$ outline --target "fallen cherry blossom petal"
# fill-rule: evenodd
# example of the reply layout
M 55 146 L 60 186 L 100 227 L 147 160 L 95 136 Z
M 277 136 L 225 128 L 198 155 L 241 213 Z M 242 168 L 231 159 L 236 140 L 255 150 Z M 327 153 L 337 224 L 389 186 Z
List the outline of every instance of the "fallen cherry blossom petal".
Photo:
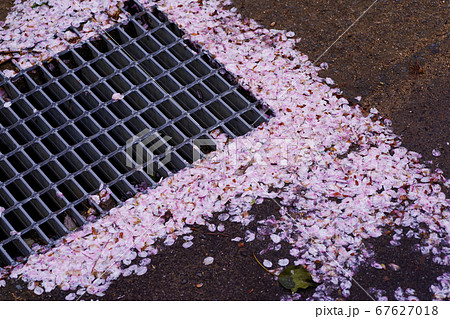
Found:
M 41 295 L 44 291 L 44 289 L 42 287 L 38 286 L 34 289 L 34 293 L 37 295 Z
M 439 150 L 435 149 L 432 150 L 432 155 L 436 157 L 438 157 L 442 154 L 441 153 Z
M 252 232 L 248 230 L 247 230 L 245 234 L 245 240 L 246 242 L 250 242 L 254 240 L 255 238 L 255 234 Z
M 400 270 L 400 266 L 396 265 L 397 264 L 389 263 L 391 264 L 387 264 L 395 271 L 396 271 Z
M 212 257 L 207 257 L 203 260 L 203 264 L 205 265 L 209 265 L 213 263 L 214 262 L 214 258 Z
M 71 293 L 65 296 L 65 300 L 70 301 L 74 300 L 77 296 L 75 293 Z
M 280 259 L 278 262 L 279 265 L 283 267 L 289 264 L 289 259 L 285 258 L 284 259 Z
M 146 266 L 150 264 L 151 263 L 151 259 L 149 258 L 145 258 L 141 260 L 140 259 L 139 265 L 142 266 Z
M 182 247 L 187 249 L 188 248 L 192 246 L 193 244 L 193 242 L 191 241 L 187 241 L 189 242 L 184 242 L 182 245 Z
M 383 269 L 383 266 L 380 264 L 376 262 L 374 262 L 370 265 L 374 268 L 379 269 Z
M 280 236 L 276 235 L 277 234 L 273 234 L 271 235 L 270 236 L 271 240 L 275 243 L 279 243 L 281 240 Z
M 145 266 L 141 266 L 137 268 L 135 272 L 136 275 L 139 276 L 140 276 L 146 273 L 147 271 L 147 267 Z
M 123 99 L 125 97 L 121 94 L 119 93 L 115 93 L 112 95 L 112 99 L 116 101 Z

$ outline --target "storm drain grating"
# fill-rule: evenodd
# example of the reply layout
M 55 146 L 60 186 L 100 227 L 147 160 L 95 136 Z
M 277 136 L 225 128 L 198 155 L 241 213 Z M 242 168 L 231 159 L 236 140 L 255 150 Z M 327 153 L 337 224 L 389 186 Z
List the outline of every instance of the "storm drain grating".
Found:
M 198 139 L 213 140 L 209 134 L 218 127 L 231 137 L 243 135 L 264 121 L 261 104 L 243 90 L 225 70 L 205 52 L 182 39 L 182 32 L 156 9 L 150 13 L 134 2 L 128 5 L 129 18 L 98 37 L 66 51 L 41 65 L 22 71 L 13 79 L 5 80 L 0 73 L 0 89 L 4 90 L 8 97 L 0 101 L 0 266 L 9 265 L 33 252 L 35 248 L 51 244 L 72 230 L 145 188 L 155 186 L 159 180 L 191 164 L 194 160 L 193 141 Z M 112 192 L 108 201 L 97 203 L 89 198 L 98 193 L 101 187 L 109 187 Z M 200 157 L 214 148 L 207 147 L 199 151 Z

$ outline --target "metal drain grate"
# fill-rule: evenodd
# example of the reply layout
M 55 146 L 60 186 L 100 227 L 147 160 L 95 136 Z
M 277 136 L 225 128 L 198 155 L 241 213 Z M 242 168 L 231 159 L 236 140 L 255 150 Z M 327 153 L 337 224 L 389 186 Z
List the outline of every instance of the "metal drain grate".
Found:
M 201 138 L 211 140 L 210 132 L 218 127 L 231 137 L 243 135 L 264 121 L 260 104 L 238 85 L 226 71 L 206 53 L 181 38 L 182 32 L 159 11 L 148 12 L 137 3 L 128 3 L 129 18 L 126 22 L 116 25 L 98 38 L 69 49 L 42 65 L 22 71 L 11 80 L 5 80 L 0 73 L 0 88 L 7 92 L 8 98 L 0 100 L 0 204 L 3 210 L 0 214 L 0 267 L 9 265 L 33 252 L 35 248 L 50 245 L 70 231 L 145 188 L 155 186 L 159 180 L 193 163 L 193 140 Z M 111 188 L 110 200 L 98 204 L 89 199 L 89 195 L 98 194 L 101 185 Z M 111 99 L 114 93 L 122 93 L 123 99 Z M 206 154 L 213 148 L 201 150 Z

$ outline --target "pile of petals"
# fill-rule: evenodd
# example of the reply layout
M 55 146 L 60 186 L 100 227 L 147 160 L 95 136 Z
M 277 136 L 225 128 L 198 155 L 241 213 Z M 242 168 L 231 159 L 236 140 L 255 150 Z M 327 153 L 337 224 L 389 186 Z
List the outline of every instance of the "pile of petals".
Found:
M 97 30 L 110 27 L 117 22 L 122 21 L 126 15 L 120 10 L 123 5 L 123 1 L 115 0 L 104 1 L 100 0 L 81 1 L 67 0 L 28 0 L 24 1 L 16 0 L 15 4 L 5 21 L 0 23 L 0 63 L 10 61 L 17 67 L 25 69 L 36 63 L 47 59 L 62 51 L 72 44 L 88 39 L 98 34 Z M 15 74 L 15 70 L 7 70 L 3 73 L 9 77 Z
M 347 100 L 341 97 L 339 89 L 330 87 L 331 79 L 321 79 L 317 73 L 319 68 L 312 65 L 306 56 L 296 51 L 292 32 L 264 29 L 251 20 L 241 20 L 235 9 L 224 10 L 220 1 L 161 0 L 155 4 L 186 32 L 186 37 L 200 44 L 236 75 L 242 85 L 267 103 L 276 116 L 247 135 L 230 141 L 222 132 L 215 132 L 218 149 L 188 168 L 160 182 L 159 186 L 129 200 L 122 206 L 111 210 L 109 215 L 67 236 L 54 248 L 44 253 L 31 255 L 26 264 L 16 267 L 12 272 L 11 277 L 21 277 L 37 293 L 48 292 L 58 286 L 65 290 L 73 290 L 68 299 L 87 293 L 102 296 L 112 280 L 122 275 L 145 273 L 149 256 L 156 253 L 155 242 L 161 239 L 167 245 L 172 245 L 178 237 L 185 242 L 185 247 L 192 245 L 189 225 L 197 224 L 215 228 L 207 221 L 216 213 L 226 211 L 232 221 L 247 224 L 254 218 L 247 213 L 254 203 L 259 203 L 265 198 L 280 198 L 284 206 L 280 211 L 281 217 L 260 221 L 259 233 L 266 235 L 276 244 L 291 244 L 290 256 L 286 256 L 277 264 L 284 265 L 289 261 L 306 266 L 317 282 L 326 283 L 316 288 L 315 299 L 328 299 L 332 290 L 341 289 L 345 297 L 349 294 L 352 276 L 359 264 L 371 257 L 371 252 L 364 247 L 364 239 L 381 236 L 386 227 L 394 227 L 395 235 L 392 244 L 396 246 L 402 236 L 422 238 L 421 250 L 425 254 L 432 254 L 435 263 L 449 265 L 450 204 L 441 191 L 441 184 L 445 182 L 442 172 L 432 172 L 419 163 L 420 155 L 401 147 L 398 139 L 382 122 L 375 109 L 365 118 L 358 107 L 350 106 Z M 433 293 L 440 298 L 449 298 L 448 285 L 433 285 Z M 149 8 L 156 3 L 144 0 L 143 4 Z M 145 258 L 136 264 L 132 262 L 138 257 Z M 410 229 L 405 235 L 400 228 Z
M 444 273 L 443 275 L 438 277 L 437 280 L 438 280 L 438 284 L 434 285 L 432 285 L 430 290 L 434 293 L 434 298 L 437 300 L 449 300 L 450 292 L 450 273 Z

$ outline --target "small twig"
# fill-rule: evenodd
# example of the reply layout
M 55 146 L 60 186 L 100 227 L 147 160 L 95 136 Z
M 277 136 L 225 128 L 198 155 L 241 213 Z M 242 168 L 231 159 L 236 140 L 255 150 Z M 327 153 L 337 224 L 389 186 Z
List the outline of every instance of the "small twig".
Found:
M 209 232 L 204 234 L 209 235 L 215 235 L 220 236 L 229 237 L 229 235 L 221 233 L 215 233 Z
M 278 277 L 278 276 L 266 268 L 257 258 L 254 252 L 253 255 L 254 258 L 261 267 L 267 272 L 272 275 L 276 277 Z
M 109 243 L 111 239 L 110 237 L 104 246 L 103 245 L 102 251 L 101 251 L 99 256 L 95 261 L 91 270 L 91 273 L 92 275 L 95 269 L 95 267 L 99 259 L 100 259 L 103 252 L 103 251 Z
M 45 51 L 41 51 L 32 49 L 21 49 L 23 50 L 6 51 L 0 51 L 0 54 L 8 55 L 9 54 L 20 54 L 24 52 L 25 51 L 36 53 L 42 53 Z
M 17 301 L 23 300 L 20 296 L 16 296 L 15 293 L 11 293 L 11 294 L 14 298 L 16 302 Z

